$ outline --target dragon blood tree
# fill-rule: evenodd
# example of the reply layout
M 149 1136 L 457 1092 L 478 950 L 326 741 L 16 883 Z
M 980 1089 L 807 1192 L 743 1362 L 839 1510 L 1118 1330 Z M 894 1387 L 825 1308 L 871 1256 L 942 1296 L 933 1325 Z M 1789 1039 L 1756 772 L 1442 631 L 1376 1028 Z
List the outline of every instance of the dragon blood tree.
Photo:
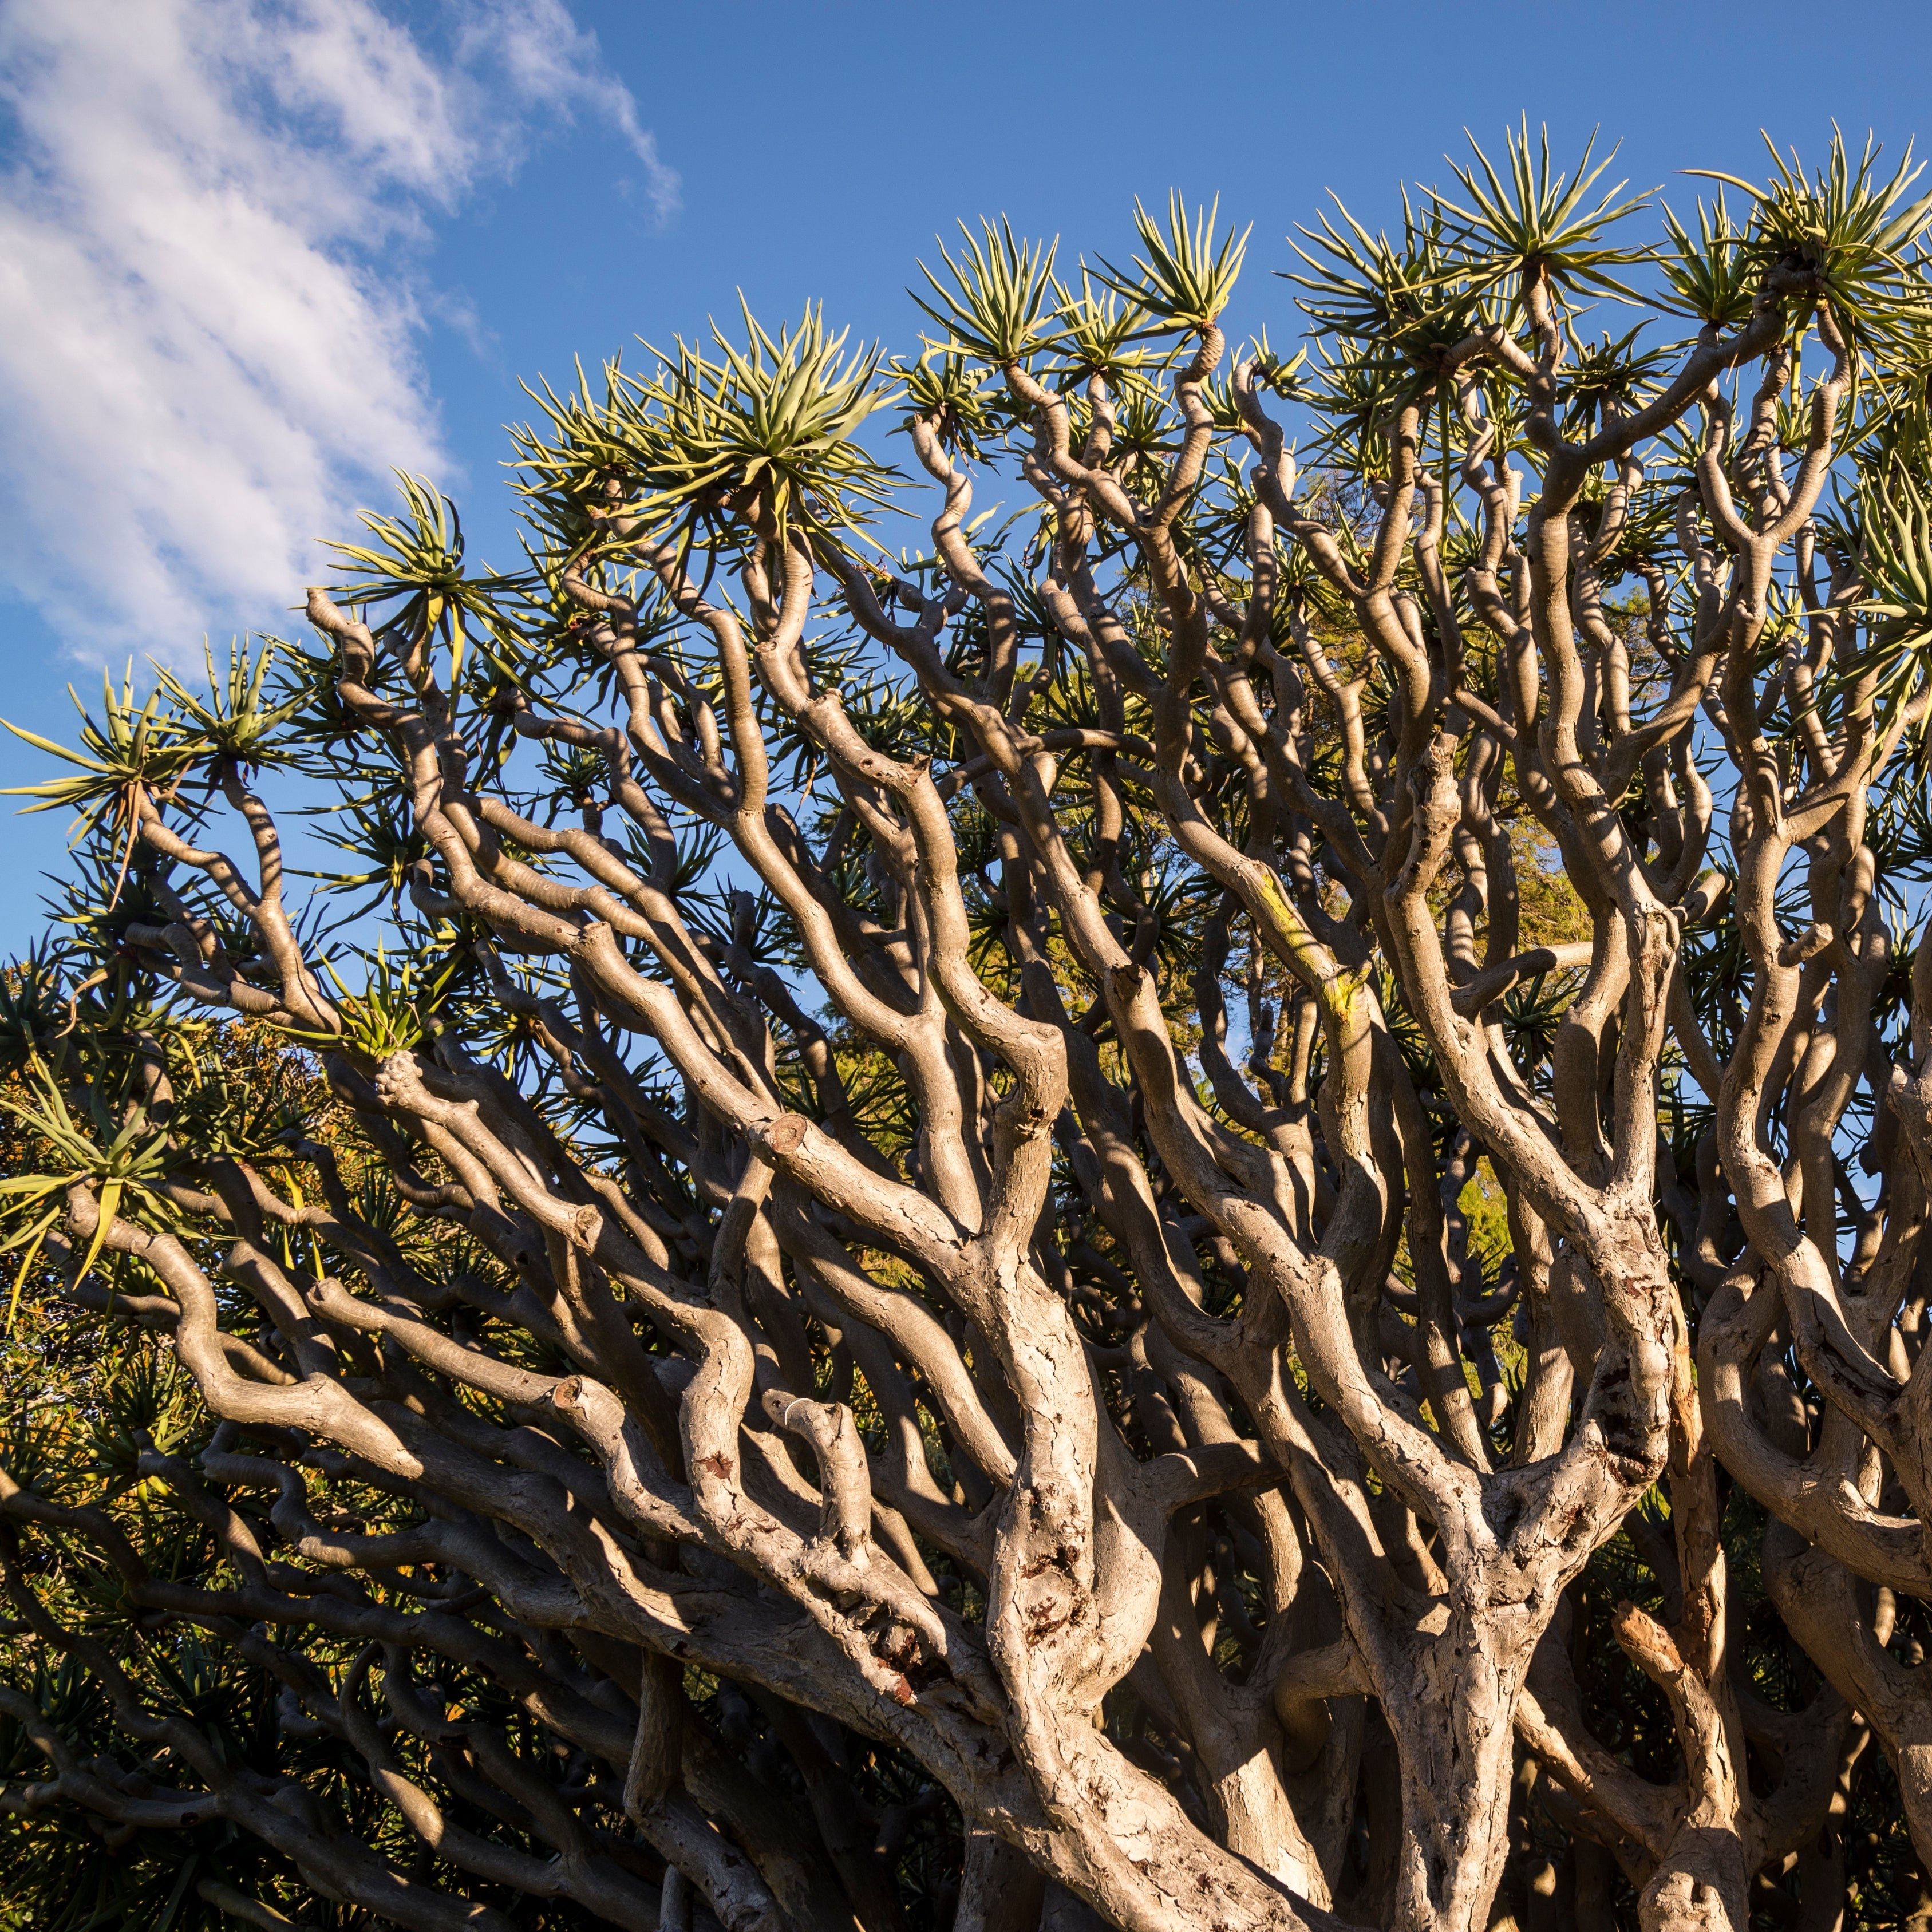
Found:
M 448 504 L 418 484 L 306 607 L 317 642 L 242 653 L 206 698 L 167 673 L 142 709 L 124 687 L 39 796 L 82 822 L 60 935 L 8 983 L 8 1228 L 57 1401 L 14 1426 L 0 1484 L 9 1843 L 52 1926 L 91 1828 L 172 1923 L 845 1928 L 1699 1927 L 1898 1922 L 1932 1868 L 1932 1679 L 1923 1676 L 1932 1435 L 1920 1246 L 1932 1176 L 1932 956 L 1912 944 L 1932 840 L 1920 776 L 1932 628 L 1932 323 L 1912 174 L 1846 155 L 1729 186 L 1687 224 L 1550 163 L 1524 132 L 1377 235 L 1337 214 L 1286 257 L 1311 342 L 1293 361 L 1223 338 L 1244 243 L 1174 202 L 1126 266 L 1080 265 L 987 224 L 924 276 L 925 354 L 849 353 L 814 311 L 776 340 L 754 323 L 541 406 L 516 440 L 529 568 L 475 572 Z M 362 856 L 300 914 L 262 773 Z

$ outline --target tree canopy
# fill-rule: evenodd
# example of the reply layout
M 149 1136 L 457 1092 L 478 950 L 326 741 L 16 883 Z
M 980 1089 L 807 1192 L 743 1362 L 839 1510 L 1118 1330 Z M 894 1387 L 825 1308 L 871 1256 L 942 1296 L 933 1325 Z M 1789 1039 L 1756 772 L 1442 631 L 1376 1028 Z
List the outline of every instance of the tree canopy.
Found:
M 526 556 L 508 572 L 472 563 L 455 504 L 416 478 L 307 592 L 308 634 L 104 692 L 32 800 L 76 821 L 47 938 L 0 988 L 11 1406 L 0 1456 L 0 1899 L 22 1924 L 964 1932 L 1901 1924 L 1932 1910 L 1931 1376 L 1921 1249 L 1932 1168 L 1927 715 L 1932 705 L 1932 200 L 1870 146 L 1712 183 L 1687 212 L 1551 155 L 1526 124 L 1376 232 L 1336 204 L 1281 255 L 1304 338 L 1293 355 L 1222 331 L 1251 240 L 1209 209 L 1136 208 L 1128 258 L 1080 257 L 983 221 L 918 268 L 918 352 L 856 346 L 814 307 L 775 335 L 752 316 L 532 399 L 512 446 Z M 276 816 L 304 815 L 345 856 L 302 884 Z

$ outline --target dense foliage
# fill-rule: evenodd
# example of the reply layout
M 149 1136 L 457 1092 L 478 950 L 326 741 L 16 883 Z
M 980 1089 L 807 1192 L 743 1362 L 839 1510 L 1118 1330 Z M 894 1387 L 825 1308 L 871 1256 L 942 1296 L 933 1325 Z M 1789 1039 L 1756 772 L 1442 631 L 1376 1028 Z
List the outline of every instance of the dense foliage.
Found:
M 308 598 L 310 635 L 104 696 L 34 800 L 77 824 L 47 940 L 0 988 L 8 1407 L 0 1460 L 0 1907 L 21 1926 L 929 1928 L 1923 1925 L 1932 1910 L 1927 1189 L 1932 1183 L 1932 950 L 1919 946 L 1932 838 L 1924 770 L 1932 631 L 1932 205 L 1869 150 L 1725 185 L 1682 220 L 1523 131 L 1376 234 L 1338 211 L 1284 262 L 1310 329 L 1295 356 L 1222 334 L 1246 245 L 1208 212 L 1137 211 L 1132 260 L 1078 262 L 986 223 L 923 272 L 923 352 L 895 362 L 804 319 L 775 338 L 753 319 L 536 404 L 514 442 L 528 556 L 514 573 L 475 568 L 453 504 L 415 478 Z M 275 813 L 305 814 L 346 856 L 298 886 Z

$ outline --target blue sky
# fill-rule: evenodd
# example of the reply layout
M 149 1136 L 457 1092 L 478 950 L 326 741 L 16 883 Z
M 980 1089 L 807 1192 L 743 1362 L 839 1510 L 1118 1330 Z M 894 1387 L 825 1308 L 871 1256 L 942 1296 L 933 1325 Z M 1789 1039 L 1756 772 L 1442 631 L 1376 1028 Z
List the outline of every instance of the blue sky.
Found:
M 514 558 L 502 424 L 528 412 L 517 383 L 735 316 L 737 289 L 769 323 L 822 298 L 830 320 L 915 350 L 920 319 L 904 291 L 957 218 L 1002 212 L 1072 254 L 1124 251 L 1134 196 L 1210 198 L 1254 232 L 1234 326 L 1294 338 L 1286 236 L 1334 189 L 1372 226 L 1391 219 L 1401 183 L 1442 182 L 1468 128 L 1489 146 L 1526 112 L 1567 160 L 1594 128 L 1623 144 L 1615 172 L 1688 202 L 1688 166 L 1762 175 L 1760 126 L 1815 158 L 1838 123 L 1897 152 L 1927 129 L 1932 8 L 1900 4 L 1573 5 L 1112 4 L 622 4 L 608 0 L 0 0 L 0 716 L 55 736 L 70 733 L 68 682 L 98 695 L 100 666 L 151 652 L 180 664 L 244 628 L 288 629 L 304 583 L 328 573 L 312 538 L 350 532 L 357 504 L 385 502 L 390 466 L 426 469 L 462 503 L 475 554 Z M 38 928 L 39 873 L 61 862 L 63 826 L 49 814 L 8 820 L 0 844 L 0 957 Z M 0 748 L 0 783 L 46 776 L 52 763 L 10 739 Z

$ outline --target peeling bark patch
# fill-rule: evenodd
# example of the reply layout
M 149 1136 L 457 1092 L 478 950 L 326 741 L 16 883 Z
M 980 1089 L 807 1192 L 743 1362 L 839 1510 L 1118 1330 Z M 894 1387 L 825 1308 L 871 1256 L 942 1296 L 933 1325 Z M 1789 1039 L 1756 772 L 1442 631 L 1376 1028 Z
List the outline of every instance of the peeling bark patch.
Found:
M 1017 1574 L 1029 1582 L 1057 1571 L 1066 1581 L 1066 1593 L 1050 1588 L 1024 1610 L 1028 1647 L 1036 1648 L 1058 1631 L 1079 1621 L 1082 1606 L 1077 1577 L 1077 1552 L 1063 1544 L 1021 1565 Z
M 919 1632 L 912 1624 L 884 1615 L 868 1634 L 871 1653 L 890 1671 L 888 1689 L 900 1703 L 908 1705 L 935 1682 L 951 1681 L 952 1672 L 943 1658 L 928 1653 Z

